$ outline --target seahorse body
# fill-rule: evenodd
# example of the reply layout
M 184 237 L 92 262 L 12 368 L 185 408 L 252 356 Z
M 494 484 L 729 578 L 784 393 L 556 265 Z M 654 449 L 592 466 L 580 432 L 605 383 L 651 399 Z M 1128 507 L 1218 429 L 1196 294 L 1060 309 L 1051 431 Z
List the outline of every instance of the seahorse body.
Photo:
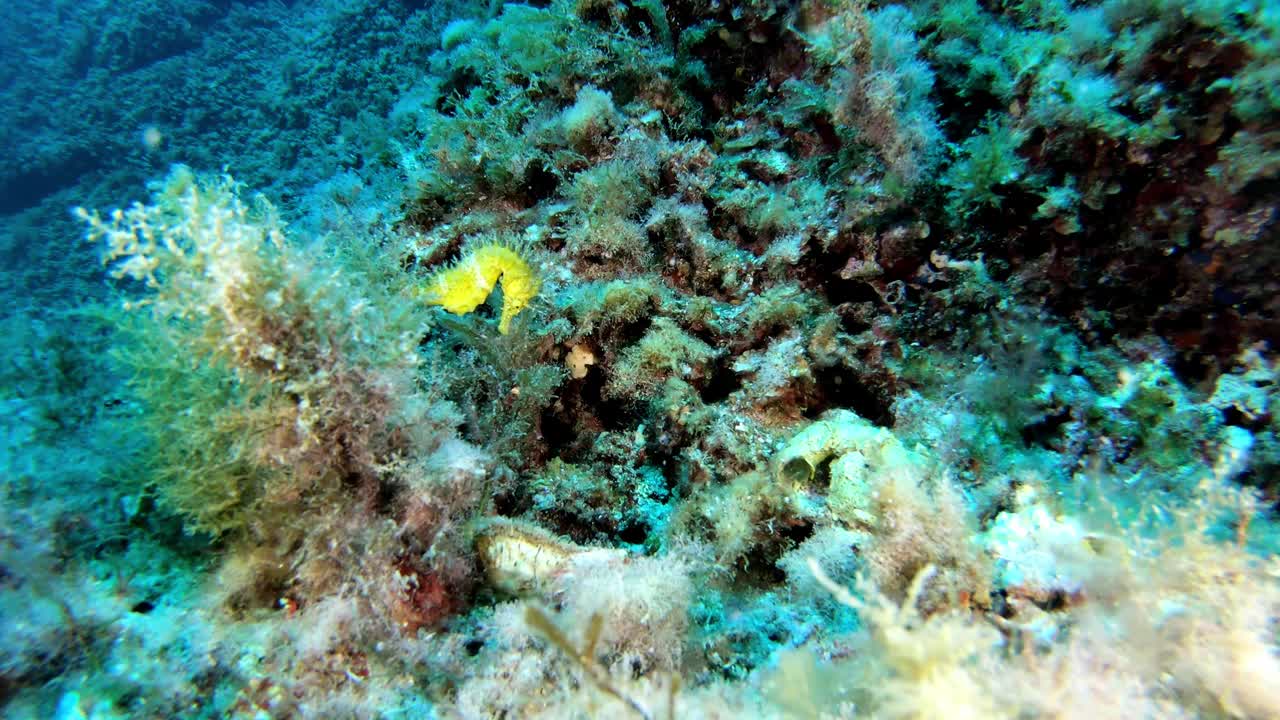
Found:
M 498 329 L 503 335 L 508 333 L 511 321 L 540 291 L 540 280 L 531 266 L 515 249 L 502 244 L 486 244 L 475 248 L 453 265 L 435 274 L 424 289 L 426 302 L 437 305 L 454 314 L 465 314 L 473 311 L 486 300 L 495 285 L 500 282 L 503 290 L 503 304 Z

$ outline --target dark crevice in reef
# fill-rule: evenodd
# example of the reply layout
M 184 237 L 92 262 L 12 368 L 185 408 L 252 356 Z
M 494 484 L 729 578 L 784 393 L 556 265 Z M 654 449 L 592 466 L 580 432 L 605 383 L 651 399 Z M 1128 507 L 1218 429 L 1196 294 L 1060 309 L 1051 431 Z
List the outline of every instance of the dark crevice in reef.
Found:
M 732 367 L 733 359 L 727 356 L 723 356 L 718 359 L 710 372 L 710 376 L 702 388 L 700 394 L 702 401 L 708 405 L 725 401 L 732 393 L 741 389 L 742 383 L 738 374 Z
M 555 195 L 559 188 L 560 179 L 555 173 L 540 162 L 534 162 L 526 169 L 524 181 L 526 193 L 529 200 L 528 205 L 532 206 Z
M 582 396 L 584 404 L 594 409 L 595 416 L 606 430 L 623 430 L 634 427 L 644 420 L 645 415 L 643 406 L 629 400 L 604 397 L 605 374 L 593 372 L 588 374 L 587 382 L 584 383 Z
M 795 548 L 813 535 L 814 527 L 811 521 L 777 521 L 766 531 L 772 534 L 768 541 L 756 545 L 754 549 L 739 559 L 739 573 L 734 577 L 735 586 L 739 589 L 767 589 L 783 585 L 787 580 L 786 574 L 778 565 L 778 561 L 786 552 Z
M 644 523 L 637 522 L 628 524 L 621 528 L 616 534 L 616 538 L 621 542 L 636 546 L 644 544 L 649 537 L 650 533 L 650 527 Z
M 553 405 L 544 410 L 540 417 L 539 425 L 547 453 L 554 457 L 567 458 L 578 439 L 575 429 L 576 424 L 571 416 L 564 410 Z M 562 401 L 562 407 L 569 404 L 576 405 L 577 403 L 566 403 Z
M 685 28 L 677 43 L 681 57 L 700 61 L 702 70 L 708 74 L 710 81 L 707 87 L 695 86 L 685 87 L 686 91 L 698 101 L 706 113 L 704 127 L 711 128 L 718 119 L 735 111 L 758 81 L 769 76 L 769 67 L 798 42 L 783 23 L 785 16 L 779 13 L 766 20 L 735 12 L 729 3 L 720 9 L 715 17 L 706 17 L 697 3 L 675 2 L 668 5 L 668 17 L 672 26 Z
M 80 181 L 82 175 L 101 169 L 102 158 L 92 153 L 73 150 L 66 152 L 51 152 L 42 159 L 44 164 L 28 167 L 11 174 L 7 172 L 0 176 L 0 215 L 14 213 L 36 205 L 46 197 L 60 190 L 73 186 Z
M 949 142 L 958 143 L 962 142 L 974 133 L 989 113 L 999 111 L 1003 109 L 998 98 L 988 92 L 971 90 L 962 96 L 954 85 L 940 82 L 934 86 L 933 94 L 937 101 L 939 116 L 947 118 L 946 122 L 940 125 Z
M 1052 442 L 1062 437 L 1062 427 L 1073 420 L 1071 408 L 1063 407 L 1036 420 L 1021 429 L 1021 435 L 1024 445 L 1028 447 L 1040 447 L 1052 450 Z
M 815 371 L 821 401 L 813 403 L 803 409 L 805 417 L 816 418 L 828 409 L 837 408 L 851 409 L 860 416 L 877 425 L 885 427 L 893 427 L 892 398 L 881 396 L 863 382 L 856 373 L 844 367 L 831 367 Z
M 817 288 L 833 308 L 846 304 L 869 302 L 882 305 L 883 299 L 872 286 L 863 280 L 852 278 L 848 279 L 841 277 L 838 271 L 849 258 L 834 254 L 817 255 L 818 261 L 805 268 L 805 273 L 801 278 L 807 286 Z
M 435 110 L 444 116 L 449 117 L 456 115 L 458 98 L 467 98 L 471 90 L 483 84 L 483 79 L 469 68 L 465 68 L 453 71 L 441 86 L 438 100 L 435 104 Z

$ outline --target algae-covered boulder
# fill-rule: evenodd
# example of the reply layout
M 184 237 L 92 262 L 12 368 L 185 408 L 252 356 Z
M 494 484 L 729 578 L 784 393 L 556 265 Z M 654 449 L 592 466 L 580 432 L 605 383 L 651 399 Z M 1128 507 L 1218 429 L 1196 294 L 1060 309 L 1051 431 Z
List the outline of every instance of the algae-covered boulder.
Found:
M 923 607 L 935 609 L 949 606 L 988 603 L 988 563 L 970 539 L 974 512 L 940 466 L 922 448 L 910 449 L 889 429 L 877 426 L 849 410 L 832 410 L 794 435 L 772 459 L 773 482 L 792 495 L 791 507 L 822 505 L 813 498 L 825 496 L 825 511 L 815 514 L 818 528 L 843 527 L 862 533 L 856 542 L 859 569 L 882 591 L 895 598 L 903 598 L 912 579 L 928 565 L 936 569 L 922 595 Z
M 798 489 L 814 484 L 826 463 L 827 491 L 827 506 L 834 517 L 852 525 L 870 525 L 874 523 L 873 496 L 888 477 L 901 476 L 923 479 L 931 474 L 931 463 L 920 453 L 907 448 L 892 431 L 875 425 L 851 411 L 841 409 L 830 411 L 795 435 L 773 459 L 773 472 L 778 481 Z

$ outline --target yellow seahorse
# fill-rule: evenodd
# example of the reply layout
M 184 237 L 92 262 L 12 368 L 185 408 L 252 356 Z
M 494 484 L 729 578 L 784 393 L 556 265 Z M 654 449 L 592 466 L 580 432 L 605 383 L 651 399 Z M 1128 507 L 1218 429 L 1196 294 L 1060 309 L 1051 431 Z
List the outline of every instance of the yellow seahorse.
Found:
M 536 272 L 515 248 L 499 243 L 487 243 L 473 248 L 457 262 L 433 275 L 421 292 L 427 303 L 441 306 L 447 311 L 459 315 L 471 312 L 484 302 L 496 284 L 501 281 L 503 293 L 503 304 L 499 324 L 499 332 L 505 335 L 509 330 L 511 321 L 517 313 L 524 309 L 540 290 L 540 280 Z

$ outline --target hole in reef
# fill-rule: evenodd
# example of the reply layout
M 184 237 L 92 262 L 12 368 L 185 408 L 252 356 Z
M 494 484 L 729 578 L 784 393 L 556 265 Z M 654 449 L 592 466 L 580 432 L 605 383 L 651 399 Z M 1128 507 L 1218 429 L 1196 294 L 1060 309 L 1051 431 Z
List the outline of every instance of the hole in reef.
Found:
M 642 422 L 644 415 L 635 404 L 627 400 L 602 400 L 599 406 L 599 417 L 603 422 L 605 429 L 614 431 L 631 429 L 636 427 Z
M 1053 413 L 1044 416 L 1038 420 L 1024 427 L 1020 433 L 1025 446 L 1029 447 L 1036 446 L 1048 448 L 1051 440 L 1059 435 L 1060 428 L 1070 420 L 1070 409 L 1064 407 Z
M 613 22 L 609 5 L 601 3 L 588 6 L 577 11 L 577 16 L 583 25 L 591 25 L 603 30 L 607 30 L 611 29 Z
M 544 442 L 553 455 L 560 455 L 562 450 L 571 445 L 575 441 L 574 425 L 571 415 L 567 410 L 557 410 L 552 406 L 544 410 L 541 416 L 539 425 Z
M 826 491 L 830 486 L 830 479 L 831 475 L 830 468 L 831 462 L 835 459 L 834 456 L 829 456 L 818 464 L 814 469 L 813 478 L 806 480 L 808 486 Z
M 846 280 L 833 273 L 830 280 L 822 283 L 828 301 L 834 306 L 859 303 L 870 302 L 879 307 L 883 307 L 883 300 L 873 287 L 865 282 L 857 279 Z M 843 261 L 838 261 L 833 258 L 832 262 L 843 264 Z
M 782 479 L 793 484 L 805 483 L 809 482 L 809 474 L 811 469 L 807 460 L 803 458 L 792 458 L 783 465 L 779 472 Z
M 992 93 L 979 89 L 970 89 L 965 95 L 960 95 L 958 89 L 940 81 L 935 87 L 938 98 L 938 111 L 942 117 L 947 118 L 947 122 L 942 124 L 942 128 L 949 142 L 959 143 L 970 137 L 978 128 L 984 118 L 992 111 L 1003 111 L 1004 103 Z
M 634 545 L 641 545 L 646 541 L 649 535 L 649 530 L 648 526 L 642 523 L 631 523 L 620 529 L 617 535 L 619 541 Z
M 1254 432 L 1259 432 L 1264 430 L 1271 420 L 1271 415 L 1267 413 L 1255 416 L 1251 418 L 1235 406 L 1230 406 L 1222 409 L 1223 421 L 1224 425 L 1241 427 Z
M 741 381 L 737 373 L 731 367 L 731 358 L 725 357 L 717 361 L 708 381 L 701 391 L 700 396 L 704 403 L 712 404 L 724 401 L 728 396 L 742 387 Z
M 786 579 L 784 571 L 778 567 L 777 562 L 783 554 L 795 548 L 813 535 L 814 527 L 812 522 L 804 520 L 794 520 L 790 522 L 779 518 L 774 525 L 776 529 L 768 541 L 759 545 L 740 561 L 740 581 L 749 587 L 769 587 L 784 583 Z
M 594 408 L 597 416 L 608 430 L 618 430 L 634 427 L 643 419 L 628 401 L 604 397 L 605 373 L 593 367 L 583 382 L 580 395 L 584 405 Z
M 835 407 L 849 408 L 860 416 L 877 425 L 887 427 L 892 425 L 893 417 L 889 403 L 863 382 L 855 373 L 844 367 L 832 367 L 818 370 L 815 375 L 819 388 L 820 401 L 814 403 L 805 409 L 804 415 L 808 418 L 815 418 L 826 410 Z
M 655 42 L 659 41 L 650 10 L 639 3 L 625 3 L 623 7 L 624 11 L 620 23 L 630 36 L 648 38 Z
M 436 111 L 445 116 L 454 116 L 457 112 L 457 98 L 464 98 L 468 96 L 471 89 L 482 83 L 479 75 L 470 69 L 460 69 L 450 74 L 446 81 L 440 88 L 439 99 L 436 103 Z
M 492 501 L 492 514 L 503 517 L 518 517 L 530 508 L 531 502 L 527 493 L 519 493 L 501 489 L 496 489 L 493 494 Z
M 542 162 L 536 161 L 526 167 L 523 182 L 528 206 L 532 206 L 554 195 L 559 185 L 559 178 L 553 173 L 548 170 Z
M 592 365 L 586 377 L 580 380 L 569 380 L 560 388 L 560 410 L 549 409 L 542 414 L 542 431 L 548 447 L 556 455 L 568 462 L 575 462 L 591 448 L 595 434 L 601 430 L 624 430 L 633 428 L 643 421 L 643 409 L 629 400 L 604 397 L 606 374 L 605 368 Z
M 1012 618 L 1015 613 L 1014 608 L 1009 604 L 1006 590 L 1002 588 L 998 588 L 991 593 L 992 611 L 996 616 L 1008 619 Z

